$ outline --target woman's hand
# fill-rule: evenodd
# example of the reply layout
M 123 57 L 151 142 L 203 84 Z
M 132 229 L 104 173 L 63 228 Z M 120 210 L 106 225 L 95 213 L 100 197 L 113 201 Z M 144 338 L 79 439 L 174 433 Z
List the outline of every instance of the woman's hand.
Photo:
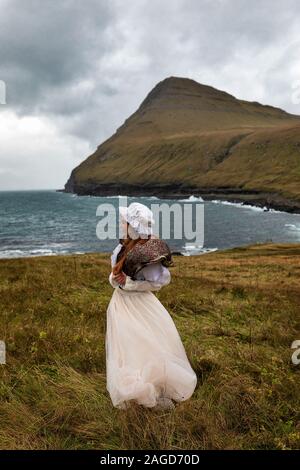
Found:
M 125 284 L 126 280 L 126 274 L 123 272 L 120 273 L 116 275 L 113 275 L 113 280 L 115 280 L 118 284 L 123 285 Z

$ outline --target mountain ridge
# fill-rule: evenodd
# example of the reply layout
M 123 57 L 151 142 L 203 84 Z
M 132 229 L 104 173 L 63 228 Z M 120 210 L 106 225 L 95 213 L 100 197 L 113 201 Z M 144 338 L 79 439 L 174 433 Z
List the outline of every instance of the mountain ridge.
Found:
M 172 197 L 184 194 L 202 194 L 209 198 L 217 193 L 236 200 L 249 199 L 250 192 L 258 204 L 294 211 L 300 211 L 300 116 L 290 114 L 276 107 L 238 99 L 228 93 L 188 78 L 168 77 L 157 84 L 148 94 L 134 113 L 125 120 L 112 136 L 101 144 L 92 155 L 75 168 L 65 186 L 65 191 L 81 194 L 114 194 L 117 186 L 121 195 L 130 189 L 130 195 L 141 195 L 145 190 L 148 194 Z

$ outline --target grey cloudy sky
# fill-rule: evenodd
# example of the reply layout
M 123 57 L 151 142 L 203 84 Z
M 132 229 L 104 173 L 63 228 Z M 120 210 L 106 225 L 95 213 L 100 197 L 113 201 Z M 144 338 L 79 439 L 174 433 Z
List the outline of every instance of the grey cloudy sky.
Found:
M 139 105 L 146 95 L 157 82 L 171 75 L 188 77 L 226 91 L 240 98 L 277 106 L 295 114 L 300 114 L 300 0 L 185 0 L 0 0 L 0 79 L 6 83 L 6 104 L 0 104 L 0 189 L 62 188 L 72 168 L 91 153 L 102 141 L 110 136 Z

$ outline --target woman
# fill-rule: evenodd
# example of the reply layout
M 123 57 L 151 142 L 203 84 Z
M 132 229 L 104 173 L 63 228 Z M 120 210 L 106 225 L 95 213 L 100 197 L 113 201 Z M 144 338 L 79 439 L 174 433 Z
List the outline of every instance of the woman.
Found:
M 157 407 L 170 408 L 174 407 L 173 401 L 180 402 L 190 398 L 196 386 L 197 378 L 189 362 L 184 348 L 172 318 L 153 292 L 170 283 L 170 273 L 167 268 L 171 263 L 171 254 L 167 244 L 152 235 L 153 216 L 152 211 L 142 204 L 132 203 L 129 207 L 120 209 L 121 220 L 129 233 L 115 249 L 111 257 L 112 271 L 108 279 L 115 289 L 107 310 L 106 355 L 107 388 L 114 406 L 120 408 L 125 408 L 127 403 L 132 400 L 146 407 Z

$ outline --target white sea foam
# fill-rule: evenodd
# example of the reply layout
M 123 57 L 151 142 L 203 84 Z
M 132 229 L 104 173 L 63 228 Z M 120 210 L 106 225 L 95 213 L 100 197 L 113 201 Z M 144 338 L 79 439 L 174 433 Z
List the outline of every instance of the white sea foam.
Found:
M 183 199 L 179 199 L 180 202 L 196 202 L 196 201 L 200 202 L 204 202 L 205 201 L 201 198 L 203 197 L 197 197 L 193 195 L 192 195 L 187 198 Z
M 274 213 L 281 213 L 285 214 L 287 212 L 283 211 L 282 211 L 275 209 L 270 208 L 269 211 L 269 212 Z
M 69 252 L 66 250 L 60 250 L 60 251 L 43 248 L 41 249 L 23 250 L 17 249 L 13 249 L 1 250 L 0 253 L 0 259 L 17 258 L 29 257 L 44 256 L 53 256 L 62 254 L 66 254 Z
M 185 256 L 187 256 L 199 254 L 203 254 L 216 251 L 219 249 L 217 248 L 208 248 L 204 247 L 201 245 L 185 244 L 182 249 L 181 253 Z
M 156 200 L 160 199 L 156 196 L 137 196 L 133 198 L 138 200 L 141 199 Z M 126 196 L 130 198 L 132 196 Z
M 261 207 L 257 206 L 243 203 L 238 203 L 229 201 L 221 200 L 211 200 L 210 202 L 217 204 L 227 205 L 230 206 L 235 206 L 233 207 L 248 209 L 259 212 L 266 212 L 270 210 L 266 207 L 267 206 Z
M 298 231 L 296 232 L 300 231 L 300 225 L 290 224 L 285 224 L 285 228 L 286 227 L 293 231 Z

